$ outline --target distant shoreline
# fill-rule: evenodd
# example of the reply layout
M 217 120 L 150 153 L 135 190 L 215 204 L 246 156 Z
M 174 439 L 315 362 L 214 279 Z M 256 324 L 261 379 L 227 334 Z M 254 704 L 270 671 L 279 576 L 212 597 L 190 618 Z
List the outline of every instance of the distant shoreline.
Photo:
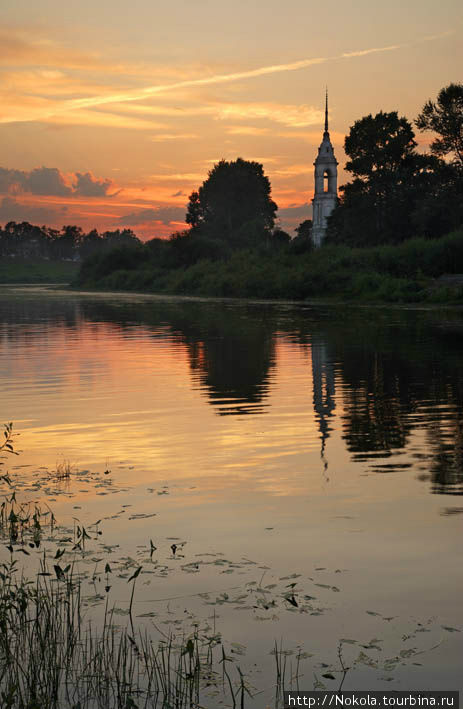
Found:
M 456 312 L 463 311 L 463 303 L 451 302 L 446 303 L 406 302 L 369 301 L 347 300 L 337 296 L 330 299 L 322 299 L 298 300 L 250 297 L 234 297 L 161 293 L 129 290 L 93 289 L 73 286 L 69 283 L 53 283 L 37 282 L 35 283 L 0 283 L 0 292 L 15 289 L 27 291 L 34 288 L 49 289 L 49 292 L 56 291 L 56 295 L 67 294 L 79 297 L 93 298 L 118 297 L 130 299 L 141 296 L 145 299 L 187 302 L 209 302 L 237 304 L 293 306 L 311 308 L 330 307 L 328 308 L 383 309 L 427 311 L 451 310 Z
M 69 289 L 94 292 L 129 293 L 173 297 L 231 299 L 250 301 L 328 305 L 390 305 L 408 307 L 463 305 L 463 230 L 458 230 L 438 239 L 414 238 L 395 245 L 388 244 L 369 248 L 351 247 L 344 245 L 328 245 L 318 249 L 298 252 L 289 244 L 260 245 L 253 248 L 229 250 L 226 255 L 189 253 L 188 248 L 195 241 L 179 241 L 161 251 L 150 244 L 120 247 L 101 254 L 95 254 L 82 262 L 62 261 L 0 261 L 0 284 L 47 285 L 56 284 Z

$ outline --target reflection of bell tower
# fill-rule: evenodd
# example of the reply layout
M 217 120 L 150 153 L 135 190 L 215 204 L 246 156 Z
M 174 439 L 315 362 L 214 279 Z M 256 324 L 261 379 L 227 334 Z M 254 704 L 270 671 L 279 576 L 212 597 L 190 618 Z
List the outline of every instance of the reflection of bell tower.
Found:
M 315 247 L 319 247 L 322 243 L 326 233 L 327 225 L 327 219 L 336 205 L 337 201 L 337 167 L 338 163 L 334 155 L 333 147 L 331 143 L 328 128 L 328 94 L 326 91 L 325 120 L 325 128 L 322 142 L 319 148 L 318 155 L 314 163 L 315 169 L 315 191 L 313 201 L 313 215 L 312 238 Z
M 321 456 L 324 461 L 326 441 L 328 439 L 330 430 L 328 420 L 332 415 L 335 408 L 335 381 L 334 368 L 327 355 L 327 348 L 325 342 L 312 342 L 311 350 L 312 364 L 313 390 L 313 402 L 315 413 L 316 411 L 321 437 Z M 325 471 L 328 466 L 325 460 Z

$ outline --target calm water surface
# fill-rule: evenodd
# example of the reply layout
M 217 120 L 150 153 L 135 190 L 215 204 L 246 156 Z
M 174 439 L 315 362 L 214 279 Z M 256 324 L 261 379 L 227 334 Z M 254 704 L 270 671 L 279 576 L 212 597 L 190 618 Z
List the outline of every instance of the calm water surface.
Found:
M 110 596 L 123 618 L 130 593 L 127 577 L 140 563 L 144 566 L 137 589 L 138 622 L 156 623 L 159 628 L 190 631 L 192 623 L 208 624 L 220 631 L 257 688 L 272 686 L 272 649 L 275 639 L 290 651 L 301 647 L 307 654 L 301 687 L 312 688 L 315 677 L 333 690 L 337 682 L 321 676 L 340 669 L 337 655 L 340 639 L 345 663 L 351 666 L 344 689 L 462 689 L 463 611 L 462 533 L 463 511 L 463 314 L 456 312 L 318 308 L 300 305 L 201 301 L 137 296 L 76 294 L 44 288 L 7 288 L 0 292 L 0 385 L 3 421 L 14 421 L 21 455 L 9 463 L 29 499 L 46 498 L 61 523 L 72 527 L 74 517 L 87 526 L 100 519 L 101 539 L 82 560 L 90 614 L 97 605 L 104 565 L 108 561 L 117 570 Z M 46 473 L 66 458 L 75 470 L 68 483 L 45 482 Z M 297 607 L 287 600 L 293 589 Z M 150 557 L 150 538 L 157 548 Z

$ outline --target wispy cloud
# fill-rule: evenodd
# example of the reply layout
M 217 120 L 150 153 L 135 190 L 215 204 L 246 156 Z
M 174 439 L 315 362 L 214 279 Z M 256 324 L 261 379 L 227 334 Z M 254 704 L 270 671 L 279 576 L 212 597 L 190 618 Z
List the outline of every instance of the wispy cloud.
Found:
M 313 145 L 319 145 L 321 136 L 319 131 L 302 131 L 294 130 L 288 131 L 279 131 L 276 135 L 277 137 L 282 138 L 296 139 L 298 141 L 303 141 Z M 342 133 L 330 130 L 330 134 L 331 142 L 335 144 L 342 144 L 345 137 L 344 133 Z
M 243 125 L 235 125 L 227 127 L 227 133 L 232 135 L 255 136 L 264 135 L 268 133 L 268 128 L 260 128 L 255 126 Z
M 311 217 L 312 211 L 312 206 L 307 202 L 300 204 L 291 204 L 290 206 L 283 208 L 279 208 L 276 216 L 286 220 L 293 219 L 302 219 Z
M 74 108 L 86 108 L 116 102 L 123 102 L 143 100 L 160 94 L 179 89 L 221 84 L 273 74 L 299 70 L 337 59 L 349 58 L 355 56 L 365 55 L 396 50 L 405 45 L 390 45 L 388 46 L 365 49 L 330 57 L 323 57 L 309 58 L 293 62 L 265 66 L 245 71 L 220 74 L 215 74 L 211 76 L 191 79 L 164 84 L 156 85 L 130 91 L 71 100 L 61 107 L 61 110 L 70 110 Z
M 312 164 L 311 163 L 307 164 L 301 164 L 289 165 L 285 167 L 273 169 L 272 172 L 275 175 L 286 177 L 292 177 L 302 175 L 307 175 L 311 173 L 313 169 Z
M 141 121 L 140 127 L 147 126 L 151 117 L 166 117 L 180 119 L 191 117 L 201 117 L 208 116 L 214 119 L 227 121 L 264 120 L 269 120 L 290 127 L 304 127 L 321 123 L 324 113 L 317 108 L 306 104 L 285 104 L 274 102 L 233 102 L 228 100 L 210 99 L 205 98 L 200 106 L 190 106 L 185 107 L 147 104 L 119 103 L 106 107 L 104 114 L 99 107 L 93 110 L 86 110 L 85 115 L 111 115 L 121 122 L 126 121 L 129 126 L 132 121 Z M 227 132 L 241 136 L 253 130 L 255 135 L 265 132 L 264 128 L 240 126 L 234 125 Z M 82 115 L 84 111 L 78 110 L 71 115 Z
M 55 102 L 53 106 L 35 112 L 34 120 L 48 120 L 59 115 L 73 113 L 84 110 L 116 103 L 117 104 L 146 100 L 155 96 L 181 89 L 200 87 L 223 84 L 274 74 L 300 70 L 331 61 L 383 52 L 394 51 L 406 45 L 390 45 L 388 46 L 370 48 L 328 57 L 318 57 L 304 59 L 294 62 L 275 64 L 243 71 L 217 74 L 128 90 L 119 92 L 107 91 L 98 94 L 80 98 L 74 98 Z M 20 113 L 20 116 L 8 115 L 1 120 L 5 122 L 27 120 L 26 115 Z
M 111 47 L 105 47 L 104 51 L 96 51 L 77 49 L 70 47 L 55 37 L 38 34 L 35 26 L 33 30 L 13 26 L 0 28 L 0 45 L 2 49 L 0 56 L 0 66 L 13 67 L 22 67 L 27 70 L 33 67 L 36 72 L 38 67 L 50 67 L 60 71 L 69 69 L 73 71 L 77 70 L 97 72 L 107 79 L 110 74 L 112 80 L 119 81 L 120 76 L 147 77 L 159 76 L 163 78 L 168 77 L 172 79 L 185 79 L 193 76 L 199 72 L 208 70 L 208 66 L 198 62 L 193 62 L 180 66 L 158 62 L 154 63 L 145 61 L 127 62 L 115 61 Z
M 151 136 L 150 140 L 154 142 L 174 141 L 179 140 L 190 140 L 197 139 L 198 135 L 191 133 L 178 134 L 168 133 L 162 133 L 164 134 L 159 134 Z
M 178 116 L 209 114 L 225 118 L 271 118 L 288 126 L 303 127 L 320 121 L 319 112 L 309 106 L 298 107 L 293 115 L 283 115 L 273 111 L 271 106 L 245 104 L 222 104 L 211 102 L 207 105 L 181 108 L 142 105 L 135 102 L 144 102 L 167 93 L 246 80 L 274 74 L 297 71 L 333 61 L 347 60 L 379 53 L 397 51 L 410 45 L 398 44 L 354 50 L 331 56 L 307 58 L 293 62 L 274 64 L 242 71 L 215 73 L 205 76 L 206 68 L 201 68 L 203 75 L 190 78 L 191 68 L 182 72 L 189 78 L 138 88 L 115 90 L 108 81 L 103 87 L 96 82 L 89 82 L 87 96 L 82 96 L 85 90 L 85 82 L 75 78 L 78 97 L 65 98 L 66 80 L 70 81 L 67 87 L 72 89 L 73 78 L 63 75 L 63 67 L 95 68 L 98 64 L 106 73 L 108 61 L 104 62 L 101 56 L 93 54 L 70 53 L 65 64 L 59 62 L 64 49 L 47 40 L 28 43 L 24 37 L 17 37 L 6 41 L 5 46 L 9 64 L 15 55 L 26 64 L 35 62 L 36 66 L 54 67 L 54 70 L 41 69 L 33 75 L 29 72 L 21 80 L 28 84 L 38 80 L 38 90 L 32 100 L 31 93 L 26 91 L 12 102 L 5 96 L 3 115 L 0 119 L 1 123 L 32 121 L 96 125 L 145 129 L 155 115 Z M 129 68 L 139 80 L 145 73 L 146 67 L 139 66 L 123 67 L 127 79 L 130 75 Z M 434 41 L 453 33 L 448 32 L 421 38 L 413 43 Z M 124 104 L 132 113 L 147 114 L 136 118 L 121 115 Z M 163 129 L 151 122 L 151 128 Z M 40 64 L 45 55 L 49 60 Z M 48 95 L 50 100 L 45 100 L 43 95 Z M 40 89 L 42 85 L 46 88 L 42 93 Z M 180 77 L 182 71 L 176 68 Z M 53 95 L 53 82 L 56 90 Z
M 304 104 L 300 105 L 282 104 L 274 102 L 262 103 L 238 103 L 222 104 L 216 108 L 218 117 L 222 119 L 267 119 L 288 126 L 301 127 L 320 123 L 323 117 L 323 113 L 318 109 Z
M 2 48 L 0 56 L 0 64 L 6 65 L 65 66 L 75 68 L 85 68 L 94 67 L 98 59 L 97 55 L 63 47 L 48 38 L 42 37 L 32 38 L 25 32 L 2 29 L 0 33 L 0 41 Z
M 119 224 L 127 226 L 135 226 L 139 224 L 154 222 L 161 222 L 166 225 L 173 223 L 179 224 L 183 224 L 185 219 L 185 207 L 180 207 L 168 205 L 138 210 L 122 216 L 118 220 Z
M 148 176 L 150 180 L 157 182 L 158 181 L 162 182 L 165 181 L 169 182 L 170 181 L 174 182 L 179 181 L 186 181 L 184 182 L 203 180 L 205 176 L 201 173 L 180 173 L 164 174 L 153 174 Z
M 64 205 L 58 208 L 52 207 L 46 207 L 36 204 L 26 204 L 15 199 L 17 198 L 5 196 L 0 202 L 0 221 L 5 223 L 11 221 L 29 221 L 35 223 L 48 224 L 57 222 L 65 218 L 67 214 L 68 208 Z

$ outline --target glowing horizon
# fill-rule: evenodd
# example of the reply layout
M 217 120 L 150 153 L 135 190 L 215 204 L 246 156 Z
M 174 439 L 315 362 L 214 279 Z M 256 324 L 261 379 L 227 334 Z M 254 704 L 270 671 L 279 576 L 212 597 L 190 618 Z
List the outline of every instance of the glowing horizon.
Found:
M 330 133 L 341 168 L 344 164 L 343 139 L 351 124 L 364 114 L 393 109 L 413 120 L 426 100 L 434 97 L 441 87 L 460 78 L 454 74 L 457 63 L 459 14 L 457 1 L 450 1 L 446 17 L 414 0 L 407 12 L 394 0 L 388 12 L 360 8 L 351 13 L 338 2 L 327 27 L 322 9 L 292 0 L 284 8 L 270 0 L 268 17 L 238 0 L 232 18 L 223 3 L 192 9 L 182 0 L 177 10 L 154 8 L 144 0 L 130 19 L 112 6 L 108 17 L 105 0 L 96 8 L 84 0 L 81 11 L 60 8 L 56 0 L 44 0 L 37 8 L 25 0 L 2 10 L 2 52 L 0 67 L 2 108 L 0 123 L 4 148 L 0 165 L 0 223 L 24 221 L 56 227 L 75 223 L 85 230 L 131 228 L 142 238 L 167 235 L 182 228 L 188 195 L 203 182 L 215 161 L 240 157 L 261 161 L 270 180 L 282 227 L 291 231 L 309 215 L 313 188 L 313 164 L 323 131 L 324 85 L 330 86 Z M 310 21 L 314 29 L 308 51 L 304 22 Z M 421 146 L 426 146 L 429 136 L 417 134 Z M 391 18 L 400 14 L 403 23 L 395 26 Z M 340 184 L 346 180 L 341 169 Z

